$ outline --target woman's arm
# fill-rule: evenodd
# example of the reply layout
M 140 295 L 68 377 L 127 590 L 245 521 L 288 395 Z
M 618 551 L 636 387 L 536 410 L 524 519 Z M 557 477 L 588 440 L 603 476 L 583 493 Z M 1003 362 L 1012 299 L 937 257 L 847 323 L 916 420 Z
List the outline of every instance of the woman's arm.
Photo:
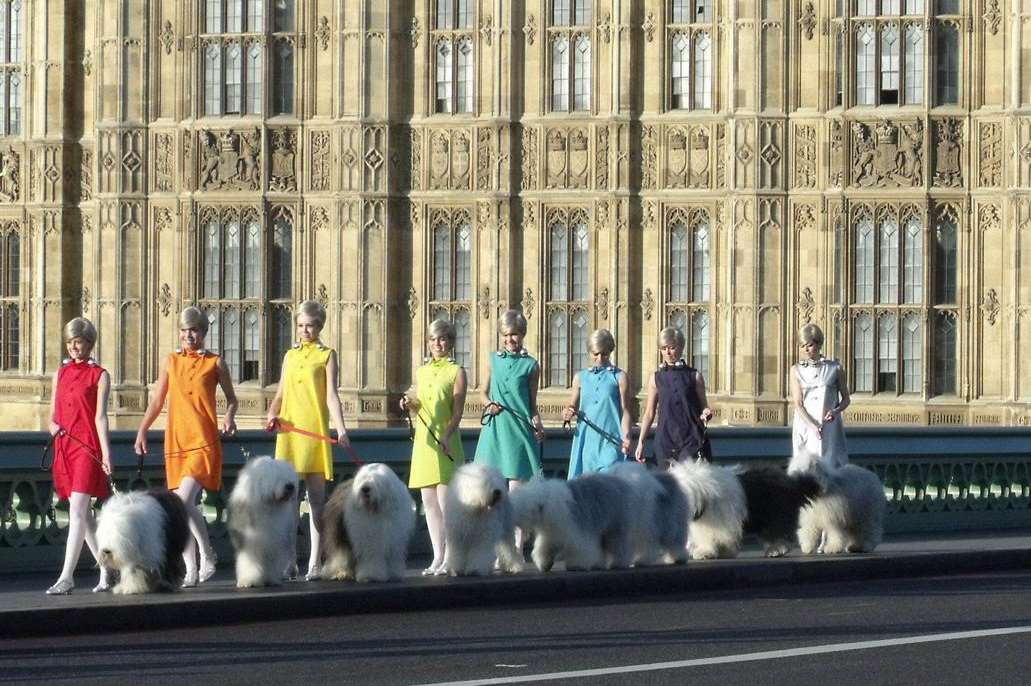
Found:
M 831 422 L 845 411 L 851 402 L 850 390 L 848 386 L 846 376 L 843 369 L 839 366 L 837 372 L 837 383 L 839 394 L 839 401 L 837 405 L 829 410 L 823 421 Z
M 811 416 L 805 408 L 802 399 L 801 390 L 797 374 L 796 367 L 792 366 L 790 370 L 790 385 L 792 400 L 796 415 L 800 416 L 802 419 L 816 431 L 820 431 L 820 426 Z
M 621 438 L 622 440 L 621 449 L 624 455 L 628 455 L 630 450 L 631 443 L 630 439 L 631 425 L 631 419 L 629 407 L 629 385 L 628 376 L 626 371 L 622 371 L 619 376 L 618 383 L 622 414 L 621 417 Z
M 446 426 L 441 438 L 442 448 L 448 451 L 451 437 L 458 429 L 464 413 L 464 407 L 467 391 L 467 378 L 464 368 L 460 367 L 455 382 L 453 390 L 453 398 L 451 419 Z
M 580 382 L 580 373 L 574 375 L 569 403 L 563 410 L 561 419 L 565 422 L 571 422 L 576 415 L 579 406 L 581 389 Z
M 645 442 L 655 416 L 658 397 L 657 387 L 655 381 L 654 374 L 652 374 L 649 380 L 648 387 L 648 393 L 645 411 L 640 423 L 640 430 L 635 457 L 638 462 L 644 462 L 644 450 Z
M 288 357 L 284 355 L 281 367 L 280 376 L 280 380 L 277 386 L 276 392 L 271 402 L 267 413 L 266 424 L 266 431 L 271 431 L 275 429 L 274 424 L 281 410 L 282 406 L 284 386 L 283 379 L 286 378 L 287 364 Z
M 537 405 L 537 392 L 540 376 L 540 365 L 536 362 L 528 378 L 529 387 L 528 392 L 531 416 L 531 421 L 534 427 L 535 435 L 538 441 L 543 441 L 544 437 L 544 429 Z
M 347 433 L 342 411 L 342 407 L 338 392 L 338 365 L 335 351 L 331 351 L 326 367 L 326 382 L 327 386 L 326 401 L 330 415 L 336 428 L 339 444 L 346 446 L 350 445 L 349 437 Z
M 696 381 L 695 388 L 697 400 L 701 409 L 699 418 L 702 422 L 707 423 L 712 419 L 714 413 L 708 405 L 707 400 L 706 389 L 704 377 L 701 373 L 696 373 Z
M 153 395 L 139 427 L 134 447 L 136 454 L 141 455 L 147 453 L 146 433 L 160 413 L 164 405 L 168 389 L 168 378 L 167 357 L 162 362 Z
M 95 417 L 95 421 L 101 454 L 103 471 L 109 476 L 113 470 L 111 461 L 109 429 L 107 411 L 110 392 L 110 377 L 107 371 L 103 371 L 99 379 L 97 391 L 97 407 Z
M 491 371 L 490 357 L 488 356 L 486 368 L 483 374 L 483 382 L 480 389 L 480 399 L 483 405 L 484 411 L 492 415 L 497 415 L 502 411 L 500 407 L 493 403 L 490 397 Z
M 220 357 L 218 364 L 218 382 L 221 387 L 226 399 L 226 412 L 223 421 L 222 432 L 230 436 L 235 434 L 237 429 L 235 419 L 235 415 L 238 409 L 238 401 L 233 386 L 230 372 L 225 362 L 224 358 Z
M 60 368 L 54 372 L 52 383 L 52 388 L 50 406 L 49 431 L 52 436 L 60 432 L 62 427 L 56 422 L 56 401 L 58 386 L 58 379 L 60 371 Z

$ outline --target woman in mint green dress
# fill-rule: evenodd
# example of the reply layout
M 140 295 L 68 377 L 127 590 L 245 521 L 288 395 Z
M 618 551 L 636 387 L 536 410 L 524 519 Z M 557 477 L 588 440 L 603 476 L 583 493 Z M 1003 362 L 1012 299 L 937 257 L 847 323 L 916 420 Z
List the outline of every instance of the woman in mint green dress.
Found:
M 489 367 L 481 391 L 485 422 L 480 434 L 475 455 L 475 461 L 493 466 L 508 479 L 510 490 L 529 478 L 542 472 L 538 447 L 544 436 L 543 427 L 536 404 L 536 394 L 540 371 L 537 361 L 529 355 L 522 346 L 528 324 L 522 314 L 514 310 L 509 310 L 501 315 L 499 325 L 504 347 L 490 356 Z
M 595 365 L 578 373 L 574 378 L 571 402 L 562 412 L 563 422 L 577 421 L 572 445 L 567 478 L 572 479 L 584 473 L 605 471 L 625 459 L 629 451 L 631 422 L 628 404 L 628 382 L 626 373 L 610 363 L 610 357 L 616 345 L 611 333 L 603 328 L 592 333 L 588 347 Z

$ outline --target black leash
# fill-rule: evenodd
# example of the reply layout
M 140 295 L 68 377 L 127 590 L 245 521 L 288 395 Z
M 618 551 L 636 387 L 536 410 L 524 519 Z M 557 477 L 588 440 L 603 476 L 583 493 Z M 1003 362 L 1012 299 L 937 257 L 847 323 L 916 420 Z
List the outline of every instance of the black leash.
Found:
M 51 434 L 43 450 L 41 457 L 40 467 L 42 471 L 51 471 L 53 464 L 52 452 L 57 438 L 64 437 L 72 440 L 76 442 L 84 448 L 91 459 L 103 468 L 103 461 L 101 457 L 97 455 L 93 448 L 74 435 L 61 428 L 57 433 Z M 118 490 L 111 474 L 105 473 L 109 488 L 112 493 L 117 493 Z M 142 457 L 141 455 L 138 477 L 142 472 Z M 56 520 L 56 516 L 51 514 L 51 519 Z M 48 456 L 51 458 L 48 465 L 47 460 Z
M 496 415 L 488 411 L 491 406 L 495 406 L 510 413 L 520 420 L 525 426 L 529 428 L 532 439 L 536 441 L 538 445 L 538 470 L 543 472 L 543 440 L 536 440 L 537 427 L 533 424 L 532 420 L 521 413 L 510 408 L 496 401 L 491 400 L 486 406 L 481 414 L 480 421 L 481 426 L 486 427 L 492 425 Z
M 588 427 L 595 431 L 605 440 L 617 448 L 621 453 L 626 454 L 623 449 L 623 444 L 621 440 L 589 419 L 583 411 L 578 409 L 576 411 L 577 423 L 582 422 Z M 571 430 L 570 423 L 567 421 L 563 423 L 563 429 L 567 431 Z
M 437 444 L 441 449 L 446 457 L 453 463 L 454 459 L 448 449 L 422 416 L 421 411 L 417 409 L 416 416 L 426 429 L 430 436 Z M 415 430 L 411 418 L 411 408 L 406 410 L 406 418 L 409 428 L 410 439 L 414 444 L 415 436 Z

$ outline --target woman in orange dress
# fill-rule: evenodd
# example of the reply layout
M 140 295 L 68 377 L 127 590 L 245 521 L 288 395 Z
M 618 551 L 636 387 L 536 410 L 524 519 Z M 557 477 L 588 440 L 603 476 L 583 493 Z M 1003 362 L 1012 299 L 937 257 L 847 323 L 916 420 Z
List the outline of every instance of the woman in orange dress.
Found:
M 197 503 L 202 488 L 213 491 L 221 490 L 222 455 L 215 403 L 215 388 L 220 385 L 226 399 L 226 410 L 221 432 L 232 436 L 236 430 L 235 416 L 237 403 L 228 367 L 220 356 L 204 349 L 203 344 L 208 328 L 207 316 L 198 307 L 186 307 L 179 316 L 179 348 L 162 363 L 154 393 L 137 434 L 135 448 L 137 454 L 147 454 L 146 433 L 162 410 L 167 396 L 169 400 L 168 415 L 164 446 L 167 484 L 183 501 L 188 512 L 191 534 L 184 555 L 187 571 L 183 587 L 193 587 L 214 575 L 217 558 L 209 540 L 206 523 Z M 197 560 L 198 545 L 200 553 L 199 572 Z
M 306 300 L 299 305 L 295 319 L 297 342 L 284 356 L 280 382 L 267 414 L 267 430 L 273 430 L 280 419 L 300 429 L 328 437 L 330 418 L 336 427 L 338 444 L 349 446 L 338 390 L 338 364 L 336 352 L 321 342 L 319 335 L 326 322 L 326 310 L 318 301 Z M 333 460 L 329 443 L 297 433 L 282 432 L 277 436 L 275 458 L 290 462 L 305 483 L 309 509 L 310 550 L 306 580 L 312 581 L 320 578 L 320 546 L 321 522 L 325 501 L 325 481 L 333 479 Z M 293 564 L 286 574 L 294 576 Z

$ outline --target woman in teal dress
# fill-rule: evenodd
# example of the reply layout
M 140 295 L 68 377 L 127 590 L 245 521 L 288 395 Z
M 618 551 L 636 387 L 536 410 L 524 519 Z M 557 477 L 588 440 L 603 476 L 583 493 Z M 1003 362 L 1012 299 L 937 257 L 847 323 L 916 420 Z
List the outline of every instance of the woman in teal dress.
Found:
M 540 371 L 539 365 L 522 346 L 527 327 L 526 319 L 518 311 L 508 310 L 502 314 L 499 325 L 504 347 L 490 356 L 489 368 L 481 388 L 481 399 L 484 404 L 484 425 L 480 433 L 474 461 L 493 466 L 508 479 L 510 489 L 543 471 L 537 446 L 544 436 L 543 427 L 536 403 L 536 394 Z
M 595 365 L 578 373 L 574 380 L 570 404 L 563 410 L 562 417 L 564 422 L 578 421 L 573 439 L 567 478 L 572 479 L 584 473 L 605 471 L 625 459 L 630 447 L 630 435 L 631 422 L 627 399 L 628 393 L 627 375 L 609 361 L 616 344 L 612 334 L 603 328 L 591 334 L 588 347 Z

